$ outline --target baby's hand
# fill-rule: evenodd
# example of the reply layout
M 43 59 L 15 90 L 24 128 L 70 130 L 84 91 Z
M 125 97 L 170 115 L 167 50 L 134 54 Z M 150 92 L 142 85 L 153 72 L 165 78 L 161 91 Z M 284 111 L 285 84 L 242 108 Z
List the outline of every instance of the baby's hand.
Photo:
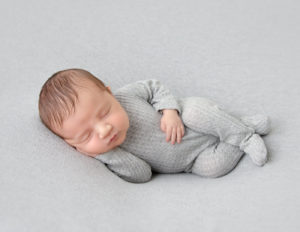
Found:
M 173 145 L 174 145 L 176 140 L 177 138 L 177 143 L 181 143 L 181 139 L 184 135 L 184 126 L 181 119 L 178 114 L 177 110 L 172 110 L 174 109 L 168 110 L 170 109 L 166 109 L 164 110 L 163 111 L 163 115 L 161 119 L 161 123 L 160 127 L 162 131 L 166 133 L 166 141 L 169 142 L 170 138 Z

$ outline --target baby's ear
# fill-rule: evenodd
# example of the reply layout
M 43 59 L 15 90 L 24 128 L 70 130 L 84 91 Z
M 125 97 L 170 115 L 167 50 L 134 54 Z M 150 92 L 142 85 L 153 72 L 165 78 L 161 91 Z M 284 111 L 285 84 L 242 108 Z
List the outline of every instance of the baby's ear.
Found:
M 106 86 L 106 88 L 108 91 L 108 92 L 112 94 L 111 89 L 109 86 Z

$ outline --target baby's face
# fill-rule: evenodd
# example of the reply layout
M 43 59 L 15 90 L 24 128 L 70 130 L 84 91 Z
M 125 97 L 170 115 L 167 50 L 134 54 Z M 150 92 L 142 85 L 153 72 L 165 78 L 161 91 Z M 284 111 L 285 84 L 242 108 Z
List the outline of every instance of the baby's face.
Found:
M 100 154 L 108 151 L 118 146 L 124 142 L 129 125 L 128 115 L 120 104 L 112 94 L 108 86 L 107 88 L 109 92 L 101 90 L 92 84 L 88 84 L 90 88 L 86 89 L 82 89 L 78 90 L 79 101 L 76 105 L 74 114 L 64 120 L 62 128 L 58 132 L 64 139 L 67 143 L 74 147 L 83 154 L 94 157 Z

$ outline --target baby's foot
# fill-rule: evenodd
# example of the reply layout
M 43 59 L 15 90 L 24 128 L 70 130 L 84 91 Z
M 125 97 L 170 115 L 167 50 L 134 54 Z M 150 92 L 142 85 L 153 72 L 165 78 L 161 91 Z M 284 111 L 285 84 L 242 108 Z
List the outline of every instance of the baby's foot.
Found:
M 247 126 L 253 128 L 257 134 L 262 135 L 266 135 L 270 132 L 271 128 L 271 124 L 269 119 L 267 116 L 259 114 L 251 116 L 245 116 L 241 117 L 241 121 Z
M 257 134 L 253 134 L 248 140 L 244 142 L 240 145 L 240 149 L 244 151 L 245 153 L 249 155 L 253 163 L 257 165 L 258 166 L 263 166 L 267 161 L 267 150 L 264 142 L 262 138 Z

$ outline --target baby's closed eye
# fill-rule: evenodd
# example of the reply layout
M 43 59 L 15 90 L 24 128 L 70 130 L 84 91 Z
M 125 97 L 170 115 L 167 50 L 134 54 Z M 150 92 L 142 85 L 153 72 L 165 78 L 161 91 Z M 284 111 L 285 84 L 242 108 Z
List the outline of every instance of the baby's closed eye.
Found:
M 89 141 L 92 136 L 92 131 L 91 131 L 87 133 L 83 138 L 79 140 L 78 144 L 84 143 Z

